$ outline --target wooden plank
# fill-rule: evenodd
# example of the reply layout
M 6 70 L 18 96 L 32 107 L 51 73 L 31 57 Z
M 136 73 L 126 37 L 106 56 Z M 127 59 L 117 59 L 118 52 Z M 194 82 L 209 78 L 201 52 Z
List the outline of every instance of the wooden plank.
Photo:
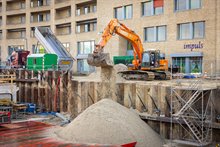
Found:
M 60 112 L 63 112 L 64 110 L 64 86 L 63 88 L 64 80 L 65 80 L 64 75 L 60 75 L 60 87 L 59 85 L 60 89 Z

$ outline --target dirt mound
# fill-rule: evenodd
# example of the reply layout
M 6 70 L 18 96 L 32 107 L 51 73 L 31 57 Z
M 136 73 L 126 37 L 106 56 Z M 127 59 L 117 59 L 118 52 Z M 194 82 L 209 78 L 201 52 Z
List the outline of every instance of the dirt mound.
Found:
M 76 143 L 90 143 L 105 144 L 109 144 L 118 145 L 132 142 L 137 141 L 137 147 L 151 147 L 153 146 L 158 147 L 162 146 L 162 141 L 158 134 L 153 131 L 146 123 L 141 120 L 137 114 L 132 111 L 109 99 L 104 99 L 92 105 L 88 108 L 63 129 L 56 132 L 58 136 L 66 140 Z
M 116 64 L 114 67 L 114 68 L 116 71 L 117 72 L 128 70 L 127 66 L 123 64 Z
M 127 66 L 123 64 L 117 64 L 110 68 L 108 67 L 102 67 L 101 70 L 101 79 L 103 82 L 108 81 L 115 82 L 113 83 L 124 81 L 124 80 L 118 73 L 118 72 L 127 70 Z

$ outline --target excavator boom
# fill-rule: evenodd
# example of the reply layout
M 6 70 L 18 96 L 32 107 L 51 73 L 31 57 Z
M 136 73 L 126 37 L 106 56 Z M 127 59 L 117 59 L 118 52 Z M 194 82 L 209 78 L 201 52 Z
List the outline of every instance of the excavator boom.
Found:
M 100 67 L 113 66 L 113 64 L 110 58 L 109 53 L 104 53 L 103 50 L 104 47 L 114 34 L 117 34 L 122 37 L 131 42 L 134 48 L 134 63 L 135 69 L 139 69 L 138 68 L 141 64 L 142 59 L 143 47 L 141 40 L 138 35 L 121 23 L 116 19 L 112 19 L 104 30 L 101 39 L 95 47 L 93 54 L 89 54 L 87 60 L 88 64 L 93 66 Z M 138 55 L 138 59 L 136 58 Z

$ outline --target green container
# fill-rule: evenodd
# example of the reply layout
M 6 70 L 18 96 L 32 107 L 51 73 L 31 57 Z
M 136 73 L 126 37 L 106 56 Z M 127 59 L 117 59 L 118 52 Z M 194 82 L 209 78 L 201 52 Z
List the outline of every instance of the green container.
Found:
M 132 64 L 132 60 L 135 58 L 132 56 L 114 56 L 113 58 L 114 64 L 118 64 L 121 63 L 126 65 L 131 64 Z
M 58 56 L 55 54 L 32 54 L 27 56 L 27 69 L 29 70 L 40 71 L 47 70 L 45 71 L 50 70 L 56 70 L 58 69 L 58 65 L 57 60 L 58 62 Z

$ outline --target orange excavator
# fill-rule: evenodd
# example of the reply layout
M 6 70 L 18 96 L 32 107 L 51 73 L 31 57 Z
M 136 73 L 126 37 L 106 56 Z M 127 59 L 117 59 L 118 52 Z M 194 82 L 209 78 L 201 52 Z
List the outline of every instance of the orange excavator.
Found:
M 104 48 L 107 43 L 111 38 L 113 36 L 116 34 L 126 39 L 132 43 L 133 48 L 134 60 L 133 60 L 131 65 L 128 65 L 128 70 L 119 72 L 122 76 L 124 78 L 128 80 L 155 80 L 153 79 L 162 80 L 167 80 L 171 78 L 171 75 L 169 71 L 168 73 L 168 60 L 165 59 L 165 55 L 161 54 L 159 50 L 150 50 L 144 51 L 144 50 L 140 37 L 133 31 L 120 22 L 116 19 L 112 19 L 104 30 L 102 37 L 98 44 L 96 44 L 95 49 L 92 54 L 89 54 L 88 57 L 87 61 L 89 65 L 99 67 L 107 67 L 111 68 L 113 65 L 112 61 L 110 58 L 109 53 L 104 53 Z

